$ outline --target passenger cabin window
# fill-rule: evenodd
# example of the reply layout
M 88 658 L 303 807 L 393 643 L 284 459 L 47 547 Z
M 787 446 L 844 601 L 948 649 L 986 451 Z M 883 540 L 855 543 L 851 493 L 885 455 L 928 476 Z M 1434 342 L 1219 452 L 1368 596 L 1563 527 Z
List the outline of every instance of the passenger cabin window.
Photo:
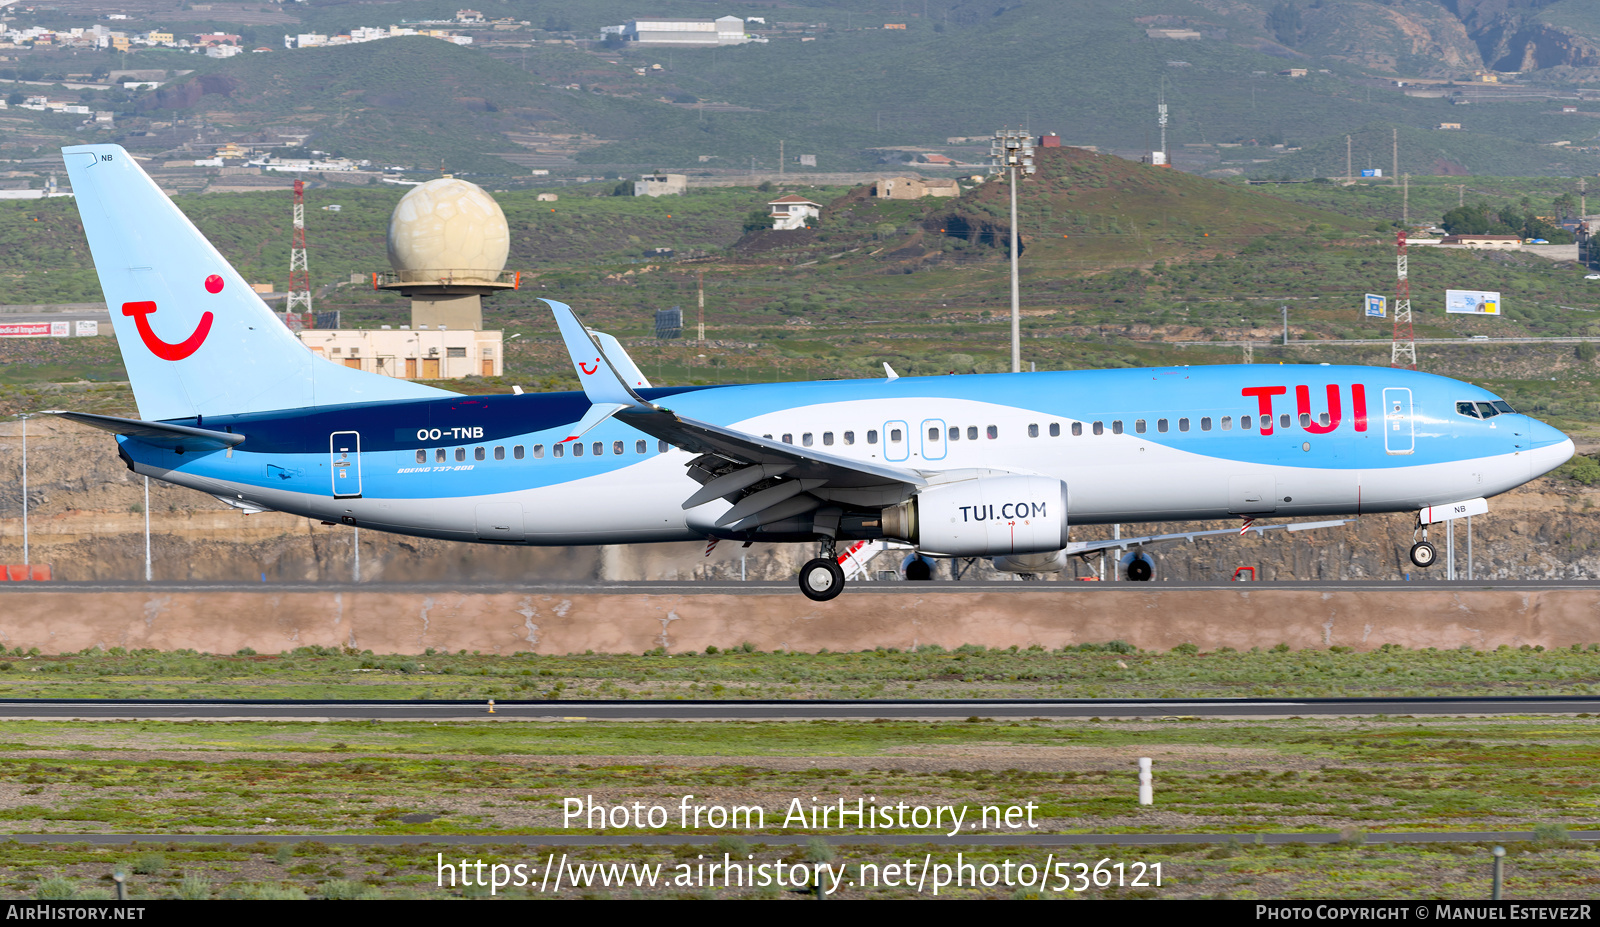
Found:
M 952 426 L 948 428 L 948 439 L 951 441 L 960 441 L 961 429 L 957 426 Z
M 1061 433 L 1060 423 L 1051 423 L 1049 427 L 1049 435 L 1052 437 L 1059 437 Z
M 928 439 L 931 441 L 938 441 L 940 437 L 940 430 L 936 427 L 930 427 L 928 430 Z
M 635 442 L 635 454 L 643 455 L 647 453 L 647 443 L 645 439 L 640 439 Z
M 1119 435 L 1124 433 L 1123 424 L 1122 420 L 1114 420 L 1112 423 L 1112 430 L 1113 434 Z
M 1285 413 L 1280 415 L 1280 419 L 1279 423 L 1282 428 L 1286 429 L 1291 427 L 1291 414 Z
M 875 430 L 868 430 L 866 434 L 866 440 L 869 445 L 876 445 L 878 442 L 878 432 Z
M 793 433 L 786 433 L 782 435 L 781 442 L 788 444 L 793 444 Z
M 1271 429 L 1271 416 L 1268 414 L 1260 414 L 1260 424 L 1262 429 Z
M 426 463 L 427 457 L 427 452 L 423 449 L 418 449 L 416 452 L 415 457 L 417 464 Z
M 845 431 L 843 434 L 843 443 L 846 445 L 854 445 L 855 433 L 852 431 Z
M 457 462 L 464 462 L 466 458 L 466 449 L 463 447 L 459 447 L 455 449 L 454 455 Z
M 621 455 L 625 453 L 625 446 L 623 441 L 619 440 L 613 442 L 613 448 L 612 452 L 617 455 Z
M 1098 436 L 1104 434 L 1104 427 L 1103 423 L 1099 421 L 1095 421 L 1092 425 L 1092 430 L 1093 434 Z
M 813 445 L 813 433 L 803 433 L 802 438 L 802 442 L 803 446 L 809 447 Z
M 474 450 L 474 459 L 478 461 L 482 461 L 486 459 L 486 452 L 484 447 L 476 447 Z
M 661 438 L 658 442 L 658 453 L 666 453 L 669 446 L 667 441 Z
M 562 458 L 565 453 L 565 445 L 560 443 L 554 443 L 551 448 L 552 456 L 556 458 Z
M 1135 432 L 1139 434 L 1144 434 L 1147 430 L 1147 422 L 1143 419 L 1139 419 L 1135 421 Z
M 992 439 L 997 439 L 998 435 L 998 431 L 997 426 L 991 425 L 987 427 L 987 438 Z
M 525 458 L 525 448 L 521 445 L 513 446 L 513 455 L 514 459 L 521 460 Z
M 1220 421 L 1220 428 L 1224 431 L 1228 431 L 1232 429 L 1232 420 L 1231 416 L 1223 416 Z
M 1202 431 L 1208 432 L 1212 430 L 1213 420 L 1208 416 L 1202 418 L 1200 423 Z
M 978 428 L 975 426 L 969 426 L 967 429 L 967 436 L 968 440 L 978 440 Z
M 447 451 L 444 449 L 437 449 L 435 453 L 435 459 L 436 463 L 445 463 L 447 460 Z
M 592 453 L 596 456 L 602 455 L 604 450 L 604 443 L 597 441 L 592 443 Z
M 575 441 L 571 444 L 573 456 L 578 457 L 583 456 L 584 452 L 584 446 L 581 441 Z
M 1301 427 L 1309 427 L 1311 424 L 1311 413 L 1303 412 L 1298 414 Z
M 1318 415 L 1320 426 L 1326 427 L 1330 425 L 1330 414 L 1327 412 L 1323 412 Z
M 822 441 L 824 446 L 832 446 L 834 443 L 834 432 L 824 432 L 822 436 Z
M 1251 430 L 1253 423 L 1253 417 L 1249 415 L 1242 415 L 1239 419 L 1239 425 L 1242 430 Z
M 1083 426 L 1081 422 L 1074 422 L 1071 426 L 1071 432 L 1073 436 L 1081 436 L 1083 433 Z
M 1029 424 L 1027 430 L 1029 438 L 1037 438 L 1039 435 L 1039 426 L 1036 424 Z
M 505 448 L 502 446 L 496 446 L 494 450 L 494 459 L 499 460 L 505 460 Z
M 1190 429 L 1190 421 L 1187 417 L 1179 418 L 1178 427 L 1180 432 L 1188 432 Z
M 1169 430 L 1169 421 L 1164 418 L 1157 420 L 1157 429 L 1159 433 L 1167 433 Z
M 894 428 L 889 431 L 889 440 L 893 443 L 899 443 L 903 441 L 903 434 L 900 428 Z

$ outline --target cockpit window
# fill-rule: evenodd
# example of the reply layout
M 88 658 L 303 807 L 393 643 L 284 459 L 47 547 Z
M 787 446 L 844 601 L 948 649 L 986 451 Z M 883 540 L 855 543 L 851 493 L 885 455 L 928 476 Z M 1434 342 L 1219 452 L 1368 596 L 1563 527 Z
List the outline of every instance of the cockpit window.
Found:
M 1481 417 L 1485 419 L 1491 418 L 1499 414 L 1499 410 L 1494 407 L 1492 403 L 1486 402 L 1476 402 L 1478 411 Z
M 1506 402 L 1502 400 L 1496 400 L 1490 404 L 1499 411 L 1504 414 L 1515 414 L 1515 410 Z
M 1475 403 L 1467 401 L 1458 401 L 1456 404 L 1456 409 L 1458 413 L 1468 417 L 1479 418 Z

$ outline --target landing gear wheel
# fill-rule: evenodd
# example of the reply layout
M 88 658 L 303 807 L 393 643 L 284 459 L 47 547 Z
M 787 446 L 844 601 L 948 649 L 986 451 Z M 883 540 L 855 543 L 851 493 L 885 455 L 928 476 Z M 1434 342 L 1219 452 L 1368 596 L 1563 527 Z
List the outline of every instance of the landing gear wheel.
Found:
M 1409 554 L 1411 562 L 1419 568 L 1426 568 L 1431 566 L 1436 562 L 1437 552 L 1433 545 L 1426 541 L 1422 541 L 1413 545 Z
M 1127 577 L 1129 581 L 1142 582 L 1151 580 L 1153 575 L 1153 568 L 1149 560 L 1137 559 L 1130 562 L 1127 568 Z
M 912 560 L 905 568 L 905 580 L 910 581 L 930 581 L 932 577 L 932 566 L 928 561 L 918 558 Z
M 827 601 L 836 597 L 842 592 L 845 581 L 844 571 L 833 558 L 817 558 L 807 562 L 800 570 L 800 588 L 804 595 L 814 601 Z

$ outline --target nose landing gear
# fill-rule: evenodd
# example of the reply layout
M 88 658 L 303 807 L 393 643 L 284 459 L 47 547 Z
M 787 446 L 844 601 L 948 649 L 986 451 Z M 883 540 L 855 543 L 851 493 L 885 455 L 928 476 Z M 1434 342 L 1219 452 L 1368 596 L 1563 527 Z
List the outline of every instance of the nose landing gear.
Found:
M 1427 539 L 1426 527 L 1422 527 L 1413 537 L 1416 541 L 1410 549 L 1409 556 L 1412 563 L 1419 568 L 1427 568 L 1433 565 L 1437 559 L 1437 550 Z

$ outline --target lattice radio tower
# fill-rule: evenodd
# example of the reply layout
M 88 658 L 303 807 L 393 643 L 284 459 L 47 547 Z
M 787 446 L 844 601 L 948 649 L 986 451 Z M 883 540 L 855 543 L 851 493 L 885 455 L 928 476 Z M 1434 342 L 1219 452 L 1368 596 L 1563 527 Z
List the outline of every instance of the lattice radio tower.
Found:
M 290 273 L 286 311 L 290 313 L 301 312 L 305 327 L 314 327 L 312 312 L 312 298 L 307 260 L 305 227 L 304 222 L 303 181 L 297 179 L 294 183 L 293 220 Z
M 1397 278 L 1394 303 L 1394 321 L 1391 366 L 1398 368 L 1403 367 L 1413 370 L 1417 370 L 1417 364 L 1411 311 L 1407 251 L 1407 231 L 1402 229 L 1397 232 Z

